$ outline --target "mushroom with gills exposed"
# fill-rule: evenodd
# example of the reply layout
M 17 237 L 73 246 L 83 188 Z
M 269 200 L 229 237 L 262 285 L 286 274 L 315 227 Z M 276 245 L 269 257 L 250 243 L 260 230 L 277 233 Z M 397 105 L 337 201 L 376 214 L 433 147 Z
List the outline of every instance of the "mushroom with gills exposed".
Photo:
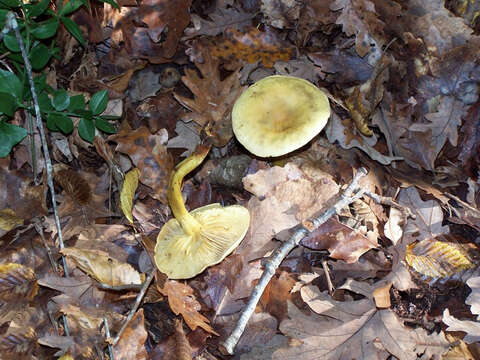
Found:
M 168 201 L 175 218 L 168 221 L 162 228 L 157 238 L 154 257 L 157 268 L 171 279 L 186 279 L 194 277 L 208 267 L 219 263 L 237 247 L 243 239 L 248 229 L 250 221 L 249 211 L 244 206 L 236 205 L 224 207 L 217 203 L 204 206 L 188 212 L 183 201 L 181 190 L 183 178 L 201 164 L 209 152 L 210 146 L 199 145 L 193 154 L 178 164 L 175 168 L 170 178 L 168 190 Z
M 327 96 L 313 84 L 306 80 L 290 76 L 273 75 L 265 78 L 255 83 L 242 93 L 236 101 L 232 110 L 232 128 L 237 139 L 245 148 L 253 154 L 262 157 L 274 157 L 284 155 L 297 149 L 306 144 L 324 128 L 330 115 L 330 106 Z

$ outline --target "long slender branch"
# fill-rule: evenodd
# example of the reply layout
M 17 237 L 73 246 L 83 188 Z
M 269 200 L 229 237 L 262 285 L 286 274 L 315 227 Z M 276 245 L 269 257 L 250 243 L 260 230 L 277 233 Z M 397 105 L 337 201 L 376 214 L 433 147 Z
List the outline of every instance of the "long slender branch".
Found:
M 14 30 L 16 35 L 16 38 L 20 48 L 30 86 L 34 107 L 38 130 L 39 130 L 44 156 L 45 164 L 47 172 L 47 180 L 52 200 L 52 204 L 57 232 L 59 246 L 62 250 L 64 246 L 61 227 L 58 214 L 55 192 L 53 182 L 53 169 L 43 125 L 38 99 L 35 88 L 31 65 L 27 55 L 23 41 L 21 36 L 14 12 L 9 12 L 7 15 L 7 25 Z M 67 278 L 69 273 L 65 259 L 62 255 L 62 259 L 65 275 Z
M 364 192 L 358 185 L 360 178 L 367 174 L 366 169 L 360 168 L 355 175 L 350 184 L 341 196 L 339 200 L 329 209 L 299 226 L 288 241 L 284 242 L 281 246 L 265 264 L 265 269 L 259 281 L 253 290 L 246 307 L 244 308 L 236 325 L 230 336 L 221 344 L 221 350 L 226 354 L 233 355 L 234 349 L 238 342 L 266 287 L 281 263 L 291 250 L 297 246 L 303 238 L 316 229 L 336 213 L 359 198 L 363 196 Z
M 27 55 L 17 22 L 15 13 L 9 12 L 6 17 L 6 26 L 14 30 L 18 44 L 20 48 L 30 86 L 34 106 L 37 125 L 40 135 L 44 155 L 45 165 L 47 172 L 47 182 L 49 187 L 56 226 L 59 246 L 62 250 L 64 247 L 62 232 L 56 203 L 56 199 L 52 176 L 53 170 L 43 125 L 38 99 L 35 88 L 31 65 Z M 62 254 L 62 262 L 65 276 L 68 277 L 69 273 L 65 257 Z M 68 337 L 69 332 L 66 314 L 62 315 L 65 333 Z

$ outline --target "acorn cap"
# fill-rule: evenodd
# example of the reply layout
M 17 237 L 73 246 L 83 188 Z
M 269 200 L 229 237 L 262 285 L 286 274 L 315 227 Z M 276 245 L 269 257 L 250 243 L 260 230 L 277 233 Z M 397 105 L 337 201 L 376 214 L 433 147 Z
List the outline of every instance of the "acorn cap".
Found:
M 158 235 L 155 250 L 155 260 L 157 267 L 171 279 L 188 279 L 202 272 L 205 268 L 219 263 L 237 247 L 244 237 L 249 227 L 250 217 L 248 210 L 244 206 L 236 205 L 223 207 L 219 204 L 212 204 L 195 209 L 189 213 L 201 224 L 199 230 L 191 235 L 185 233 L 180 223 L 175 219 L 169 220 L 163 227 Z
M 255 83 L 242 93 L 233 106 L 232 115 L 232 125 L 234 134 L 240 143 L 253 154 L 262 157 L 271 157 L 284 155 L 301 147 L 307 143 L 324 128 L 330 115 L 330 106 L 327 96 L 313 84 L 303 79 L 289 76 L 274 75 L 265 78 Z

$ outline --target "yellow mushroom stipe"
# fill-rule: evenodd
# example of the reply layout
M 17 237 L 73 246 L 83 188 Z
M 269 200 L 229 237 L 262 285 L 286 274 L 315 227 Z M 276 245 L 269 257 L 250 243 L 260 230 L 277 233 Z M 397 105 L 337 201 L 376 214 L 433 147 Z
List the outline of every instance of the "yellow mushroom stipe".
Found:
M 157 267 L 171 279 L 188 279 L 200 273 L 207 267 L 219 263 L 239 245 L 248 230 L 250 219 L 249 211 L 244 207 L 239 205 L 223 207 L 219 204 L 212 204 L 198 208 L 189 213 L 185 207 L 181 193 L 181 187 L 183 178 L 203 161 L 209 151 L 208 147 L 200 146 L 191 156 L 178 164 L 170 178 L 168 193 L 169 204 L 175 217 L 167 222 L 158 234 L 154 257 Z
M 196 219 L 188 212 L 183 202 L 181 191 L 181 189 L 183 178 L 201 164 L 209 152 L 210 148 L 205 146 L 202 146 L 189 157 L 184 160 L 177 165 L 170 177 L 167 195 L 170 207 L 174 216 L 181 225 L 185 233 L 189 235 L 193 235 L 200 230 L 200 225 Z

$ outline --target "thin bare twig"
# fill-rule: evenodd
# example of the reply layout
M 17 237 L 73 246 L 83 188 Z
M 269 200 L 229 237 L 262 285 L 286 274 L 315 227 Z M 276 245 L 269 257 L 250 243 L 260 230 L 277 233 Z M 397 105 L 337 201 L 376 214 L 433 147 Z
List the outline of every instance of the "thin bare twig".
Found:
M 327 262 L 326 260 L 322 260 L 321 262 L 325 275 L 330 296 L 331 294 L 332 296 L 335 290 L 334 286 L 331 280 L 330 273 Z
M 265 264 L 265 269 L 258 283 L 254 288 L 247 304 L 243 310 L 237 323 L 231 334 L 221 345 L 222 352 L 233 355 L 234 349 L 238 342 L 266 287 L 281 263 L 291 250 L 297 246 L 303 238 L 316 229 L 336 213 L 357 199 L 363 196 L 364 192 L 358 185 L 360 178 L 367 174 L 367 170 L 361 167 L 355 175 L 350 184 L 337 202 L 330 208 L 319 215 L 299 225 L 289 240 L 283 243 L 280 247 Z
M 64 248 L 62 233 L 56 202 L 56 199 L 52 176 L 53 170 L 43 125 L 38 99 L 35 88 L 31 65 L 27 55 L 17 22 L 15 13 L 9 12 L 6 17 L 6 26 L 14 30 L 18 44 L 20 48 L 30 86 L 30 89 L 33 101 L 37 125 L 40 135 L 44 156 L 46 171 L 47 169 L 47 180 L 52 200 L 52 204 L 57 231 L 58 240 L 60 249 Z M 62 254 L 62 261 L 65 277 L 69 276 L 68 269 L 65 258 Z M 62 317 L 64 325 L 65 335 L 69 335 L 68 325 L 65 314 Z
M 113 341 L 112 344 L 114 346 L 117 344 L 121 336 L 125 330 L 128 325 L 129 322 L 132 318 L 140 305 L 145 294 L 148 288 L 154 277 L 156 271 L 156 267 L 154 267 L 150 273 L 145 281 L 141 290 L 137 296 L 134 306 L 133 306 L 123 324 L 117 335 Z
M 110 337 L 110 332 L 107 318 L 105 316 L 104 319 L 105 333 L 106 339 L 109 339 Z M 110 360 L 114 360 L 113 348 L 111 344 L 107 341 L 107 345 L 109 354 Z

